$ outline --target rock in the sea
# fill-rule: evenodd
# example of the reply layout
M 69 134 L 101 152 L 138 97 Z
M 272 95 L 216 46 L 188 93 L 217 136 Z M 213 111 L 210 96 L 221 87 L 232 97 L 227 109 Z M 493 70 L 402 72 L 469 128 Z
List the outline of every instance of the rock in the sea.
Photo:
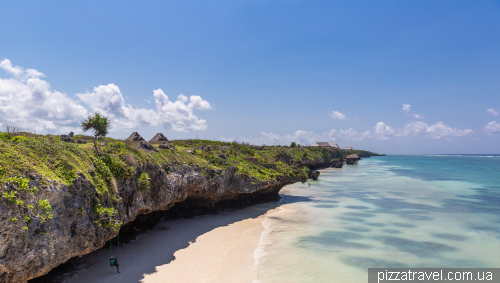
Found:
M 332 164 L 332 167 L 337 168 L 342 168 L 343 164 L 343 162 L 339 161 L 338 162 L 334 162 L 334 164 Z
M 77 142 L 77 143 L 82 144 L 86 144 L 87 142 L 87 141 L 82 139 L 78 139 Z
M 314 171 L 316 172 L 311 172 L 309 175 L 310 178 L 314 180 L 317 180 L 319 178 L 320 172 L 318 171 Z
M 149 143 L 147 141 L 141 140 L 139 146 L 140 144 L 140 147 L 147 150 L 154 151 L 158 152 L 158 150 Z

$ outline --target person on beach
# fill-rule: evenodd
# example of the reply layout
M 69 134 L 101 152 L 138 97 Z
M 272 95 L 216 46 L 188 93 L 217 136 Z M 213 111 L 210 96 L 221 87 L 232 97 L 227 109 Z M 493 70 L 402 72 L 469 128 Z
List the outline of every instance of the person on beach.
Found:
M 117 257 L 111 257 L 110 260 L 110 265 L 112 266 L 116 266 L 117 268 L 117 272 L 120 273 L 119 268 L 119 264 L 117 260 Z

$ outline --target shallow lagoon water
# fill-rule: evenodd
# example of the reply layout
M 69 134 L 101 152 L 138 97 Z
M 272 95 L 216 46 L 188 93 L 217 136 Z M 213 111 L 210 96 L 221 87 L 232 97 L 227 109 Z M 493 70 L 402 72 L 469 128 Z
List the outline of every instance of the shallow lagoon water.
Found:
M 254 254 L 259 282 L 367 282 L 367 268 L 372 267 L 500 267 L 500 156 L 471 156 L 391 156 L 362 159 L 358 165 L 322 170 L 320 180 L 310 182 L 311 186 L 299 183 L 287 186 L 281 191 L 282 197 L 280 211 L 267 216 L 263 224 L 266 228 L 260 239 L 260 244 Z

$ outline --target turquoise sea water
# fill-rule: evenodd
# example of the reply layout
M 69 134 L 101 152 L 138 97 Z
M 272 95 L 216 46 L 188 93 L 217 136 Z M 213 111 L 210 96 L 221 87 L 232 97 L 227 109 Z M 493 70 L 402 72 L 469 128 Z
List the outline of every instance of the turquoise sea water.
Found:
M 254 282 L 367 282 L 367 267 L 500 267 L 500 155 L 466 155 L 456 156 L 431 156 L 391 156 L 362 159 L 358 165 L 322 170 L 320 180 L 304 184 L 298 183 L 285 187 L 281 192 L 283 198 L 279 212 L 268 215 L 263 223 L 266 229 L 254 254 L 258 279 Z

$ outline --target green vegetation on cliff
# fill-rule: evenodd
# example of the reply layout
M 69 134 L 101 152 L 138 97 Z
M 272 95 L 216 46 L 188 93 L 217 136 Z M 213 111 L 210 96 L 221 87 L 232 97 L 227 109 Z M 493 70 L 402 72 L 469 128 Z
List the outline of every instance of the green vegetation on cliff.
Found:
M 29 176 L 33 174 L 40 174 L 43 182 L 55 182 L 71 185 L 78 172 L 83 173 L 96 187 L 99 193 L 113 196 L 116 190 L 117 182 L 126 177 L 134 177 L 137 181 L 137 186 L 141 191 L 149 189 L 149 178 L 141 168 L 146 164 L 163 165 L 168 164 L 185 165 L 202 168 L 199 172 L 210 175 L 214 172 L 221 172 L 232 166 L 237 168 L 237 173 L 252 178 L 255 182 L 262 181 L 270 181 L 285 176 L 293 177 L 300 176 L 307 177 L 308 172 L 307 161 L 317 161 L 330 162 L 351 153 L 334 148 L 273 146 L 253 146 L 244 144 L 204 140 L 176 140 L 168 142 L 177 149 L 158 149 L 159 143 L 153 145 L 157 150 L 146 150 L 140 147 L 138 142 L 123 141 L 110 138 L 101 138 L 97 144 L 102 155 L 97 155 L 93 143 L 93 137 L 75 135 L 74 139 L 84 139 L 90 142 L 85 144 L 62 142 L 59 136 L 47 136 L 28 134 L 23 134 L 12 137 L 5 133 L 0 133 L 0 180 L 3 184 L 8 178 L 16 176 Z M 338 158 L 329 158 L 336 155 Z

